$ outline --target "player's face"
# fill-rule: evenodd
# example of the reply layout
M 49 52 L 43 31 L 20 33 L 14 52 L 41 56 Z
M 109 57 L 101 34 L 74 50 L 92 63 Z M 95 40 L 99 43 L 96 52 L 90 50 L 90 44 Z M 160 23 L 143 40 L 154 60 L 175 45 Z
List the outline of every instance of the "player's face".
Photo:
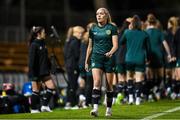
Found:
M 168 27 L 167 25 L 168 29 L 172 28 L 172 25 L 169 21 L 168 23 Z
M 75 33 L 74 33 L 78 39 L 82 39 L 83 35 L 83 31 L 82 30 L 78 30 L 74 32 L 77 32 Z
M 96 14 L 96 18 L 98 23 L 102 23 L 107 21 L 107 16 L 104 10 L 102 9 L 98 9 L 100 10 L 97 10 Z
M 46 38 L 46 34 L 44 29 L 43 29 L 40 34 L 40 36 L 43 40 L 44 39 Z

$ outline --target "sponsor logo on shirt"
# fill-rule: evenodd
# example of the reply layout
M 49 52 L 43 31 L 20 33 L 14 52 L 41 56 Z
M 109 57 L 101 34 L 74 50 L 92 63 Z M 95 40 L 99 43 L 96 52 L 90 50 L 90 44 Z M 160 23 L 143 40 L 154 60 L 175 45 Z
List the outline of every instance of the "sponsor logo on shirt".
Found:
M 97 35 L 97 32 L 94 32 L 94 35 Z

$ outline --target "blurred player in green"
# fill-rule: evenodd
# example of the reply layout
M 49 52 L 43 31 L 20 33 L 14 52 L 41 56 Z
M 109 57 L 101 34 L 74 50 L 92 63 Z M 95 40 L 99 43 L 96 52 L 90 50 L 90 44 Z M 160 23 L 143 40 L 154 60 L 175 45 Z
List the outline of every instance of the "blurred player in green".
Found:
M 129 104 L 133 104 L 134 100 L 134 88 L 135 86 L 136 105 L 140 105 L 141 98 L 140 97 L 140 96 L 142 92 L 142 83 L 144 80 L 145 64 L 147 59 L 146 56 L 149 52 L 149 38 L 147 33 L 141 30 L 141 21 L 139 17 L 140 16 L 134 15 L 131 22 L 130 26 L 129 26 L 131 29 L 125 31 L 121 38 L 120 44 L 126 44 L 127 50 L 125 58 L 127 74 L 127 81 L 128 81 L 127 85 L 129 96 Z
M 148 25 L 146 31 L 149 36 L 150 40 L 151 53 L 150 54 L 150 64 L 148 65 L 147 72 L 147 79 L 149 83 L 149 87 L 150 85 L 152 89 L 153 87 L 153 93 L 154 93 L 157 100 L 159 100 L 161 95 L 160 92 L 160 85 L 163 79 L 164 75 L 164 69 L 163 54 L 163 50 L 162 45 L 163 45 L 166 51 L 167 55 L 167 58 L 169 62 L 171 58 L 171 55 L 169 47 L 164 37 L 164 35 L 162 31 L 158 28 L 158 21 L 153 14 L 149 14 L 147 17 Z M 151 95 L 150 93 L 149 99 L 152 99 Z

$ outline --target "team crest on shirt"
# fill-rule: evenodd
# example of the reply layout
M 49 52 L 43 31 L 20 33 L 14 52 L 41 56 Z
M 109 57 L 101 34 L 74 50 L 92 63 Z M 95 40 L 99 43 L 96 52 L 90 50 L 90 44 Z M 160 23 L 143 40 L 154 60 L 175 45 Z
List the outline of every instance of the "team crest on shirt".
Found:
M 109 35 L 111 34 L 111 30 L 106 30 L 106 34 Z
M 179 65 L 180 64 L 176 63 L 176 67 L 179 67 Z
M 94 63 L 91 64 L 93 68 L 95 65 L 95 63 Z

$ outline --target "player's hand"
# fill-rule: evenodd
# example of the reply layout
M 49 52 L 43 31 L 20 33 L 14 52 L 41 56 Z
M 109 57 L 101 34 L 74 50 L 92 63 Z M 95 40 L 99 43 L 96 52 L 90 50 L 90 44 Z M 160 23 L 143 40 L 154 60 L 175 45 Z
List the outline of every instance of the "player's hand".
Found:
M 149 65 L 150 63 L 151 62 L 146 60 L 146 65 Z
M 172 57 L 171 59 L 171 63 L 172 62 L 176 61 L 176 57 Z
M 110 58 L 111 56 L 112 58 L 112 53 L 111 52 L 107 52 L 106 54 L 105 52 L 105 56 Z
M 171 59 L 171 55 L 167 55 L 167 58 L 168 62 L 171 62 L 172 58 Z
M 89 64 L 87 63 L 85 63 L 85 69 L 88 73 L 90 71 L 89 66 Z

